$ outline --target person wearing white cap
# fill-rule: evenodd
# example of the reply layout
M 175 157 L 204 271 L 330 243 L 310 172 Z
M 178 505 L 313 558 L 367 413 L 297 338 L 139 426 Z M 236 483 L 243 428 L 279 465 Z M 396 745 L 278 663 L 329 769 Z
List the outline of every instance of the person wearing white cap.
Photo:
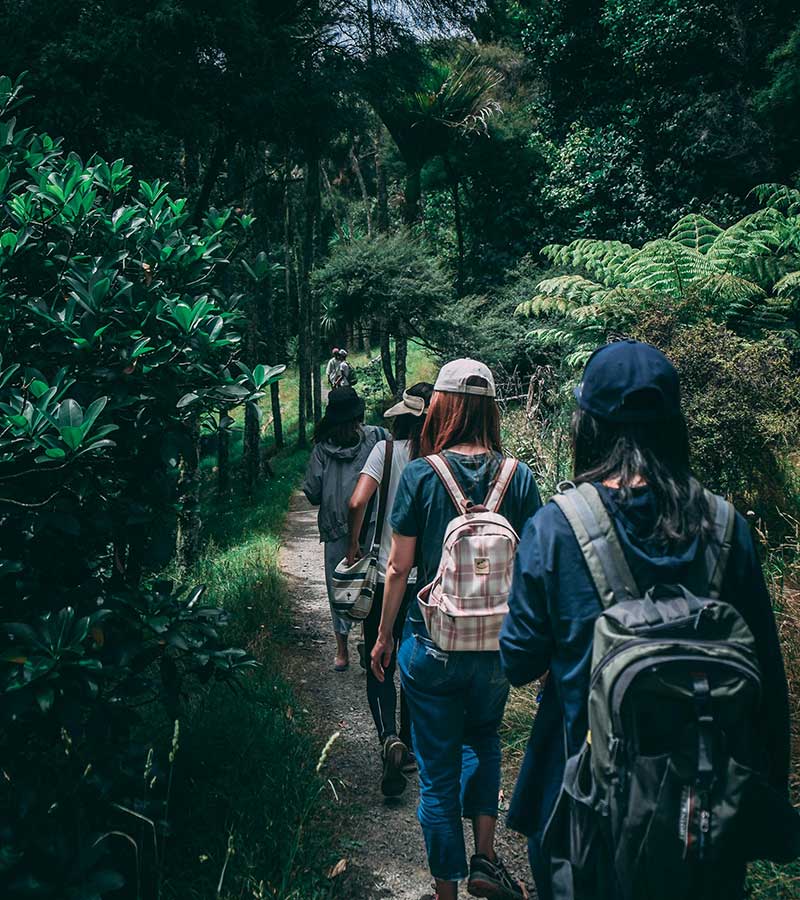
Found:
M 507 544 L 516 546 L 509 534 L 519 531 L 540 506 L 539 493 L 530 469 L 523 463 L 505 458 L 501 449 L 499 416 L 492 373 L 484 363 L 464 358 L 445 365 L 439 373 L 421 439 L 420 458 L 409 463 L 401 477 L 391 517 L 393 533 L 378 636 L 370 658 L 376 679 L 382 680 L 394 652 L 394 623 L 403 601 L 410 572 L 416 564 L 422 589 L 409 610 L 398 655 L 402 686 L 408 701 L 420 783 L 419 817 L 438 900 L 456 900 L 459 881 L 468 877 L 470 894 L 506 900 L 526 898 L 525 887 L 512 876 L 494 851 L 494 837 L 497 817 L 501 758 L 498 733 L 510 685 L 501 669 L 496 640 L 482 626 L 471 630 L 475 619 L 467 613 L 462 638 L 475 637 L 475 650 L 445 649 L 433 640 L 428 625 L 434 581 L 442 578 L 443 544 L 450 527 L 469 528 L 487 513 L 505 530 Z M 510 581 L 508 553 L 500 571 L 491 553 L 455 559 L 449 544 L 447 559 L 454 561 L 453 580 L 477 587 L 477 603 L 495 601 L 492 621 L 499 628 L 505 598 L 492 595 L 496 583 Z M 472 819 L 476 851 L 467 866 L 462 818 Z
M 433 391 L 433 384 L 420 382 L 407 389 L 401 400 L 385 412 L 384 416 L 392 421 L 392 441 L 379 441 L 370 453 L 350 502 L 350 544 L 347 556 L 348 565 L 352 565 L 360 555 L 359 539 L 367 508 L 378 490 L 388 478 L 383 502 L 386 508 L 378 553 L 378 580 L 370 612 L 364 622 L 365 657 L 369 657 L 377 637 L 382 608 L 383 591 L 392 535 L 389 517 L 402 473 L 411 460 L 418 457 L 422 428 Z M 382 750 L 382 791 L 385 796 L 399 796 L 407 786 L 404 772 L 413 769 L 413 757 L 410 752 L 411 742 L 410 720 L 404 694 L 400 692 L 399 733 L 396 720 L 397 694 L 394 682 L 394 657 L 386 672 L 385 680 L 381 682 L 367 669 L 367 696 Z M 401 637 L 407 609 L 414 592 L 409 588 L 396 620 L 394 630 L 395 647 Z M 408 582 L 413 585 L 416 579 L 413 572 Z

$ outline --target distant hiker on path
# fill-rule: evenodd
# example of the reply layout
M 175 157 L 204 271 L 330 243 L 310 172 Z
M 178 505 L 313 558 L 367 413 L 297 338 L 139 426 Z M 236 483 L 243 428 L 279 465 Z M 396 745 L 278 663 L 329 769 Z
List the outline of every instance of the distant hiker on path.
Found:
M 446 364 L 439 373 L 421 438 L 421 458 L 411 462 L 402 474 L 391 518 L 393 533 L 378 636 L 370 659 L 377 680 L 384 680 L 395 648 L 394 626 L 405 596 L 409 574 L 416 563 L 423 588 L 409 610 L 398 656 L 402 686 L 410 707 L 414 747 L 419 767 L 420 797 L 418 813 L 438 900 L 456 900 L 459 881 L 469 877 L 468 889 L 474 896 L 519 900 L 527 895 L 494 852 L 501 760 L 499 728 L 510 687 L 500 667 L 497 639 L 500 623 L 506 612 L 516 534 L 540 506 L 539 494 L 529 467 L 502 455 L 494 379 L 489 369 L 478 361 L 464 359 Z M 476 851 L 467 866 L 462 818 L 472 819 Z
M 574 479 L 525 526 L 517 556 L 509 609 L 499 640 L 503 667 L 513 685 L 525 685 L 549 673 L 510 809 L 508 825 L 529 837 L 529 854 L 540 900 L 742 900 L 747 860 L 762 856 L 787 862 L 797 821 L 788 805 L 789 717 L 786 681 L 771 604 L 747 521 L 724 500 L 705 491 L 692 475 L 677 372 L 662 352 L 647 344 L 625 340 L 598 349 L 585 367 L 573 420 Z
M 338 366 L 334 382 L 334 387 L 352 387 L 356 382 L 355 374 L 353 368 L 347 361 L 348 353 L 346 349 L 340 349 L 338 352 Z
M 391 513 L 402 473 L 410 462 L 419 456 L 421 434 L 434 386 L 421 381 L 404 392 L 402 400 L 386 411 L 385 417 L 392 420 L 392 440 L 378 442 L 370 453 L 350 502 L 350 534 L 347 562 L 351 566 L 361 554 L 359 540 L 366 512 L 373 497 L 388 476 L 385 498 L 387 512 Z M 400 726 L 398 735 L 396 716 L 397 693 L 394 681 L 395 659 L 393 655 L 383 681 L 379 681 L 369 666 L 367 670 L 367 696 L 381 746 L 383 766 L 381 784 L 383 795 L 398 796 L 407 786 L 403 768 L 412 768 L 410 719 L 404 693 L 400 692 Z M 369 615 L 364 621 L 365 657 L 369 658 L 377 638 L 383 603 L 384 586 L 392 536 L 388 513 L 384 519 L 378 556 L 378 581 Z M 415 596 L 416 572 L 412 571 L 408 587 L 396 619 L 393 632 L 395 653 L 401 637 L 408 608 Z M 387 472 L 387 451 L 389 463 Z
M 334 388 L 336 385 L 340 361 L 338 356 L 339 352 L 339 348 L 332 348 L 332 355 L 327 364 L 326 369 L 326 378 L 330 388 Z
M 344 672 L 349 666 L 348 635 L 353 622 L 338 615 L 333 606 L 332 573 L 339 562 L 345 557 L 349 544 L 348 521 L 348 504 L 360 474 L 371 451 L 377 442 L 389 436 L 384 428 L 363 425 L 364 402 L 351 387 L 333 389 L 329 395 L 325 414 L 316 427 L 314 438 L 315 444 L 307 469 L 302 489 L 311 504 L 319 507 L 318 522 L 321 542 L 325 545 L 325 574 L 337 647 L 334 668 L 336 672 Z

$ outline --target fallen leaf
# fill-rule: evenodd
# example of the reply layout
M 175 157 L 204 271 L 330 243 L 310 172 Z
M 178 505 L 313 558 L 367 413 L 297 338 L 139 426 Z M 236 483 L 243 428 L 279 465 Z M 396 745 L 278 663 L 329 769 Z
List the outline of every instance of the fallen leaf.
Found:
M 328 878 L 332 879 L 336 878 L 345 872 L 347 867 L 347 859 L 342 858 L 333 866 L 328 874 Z

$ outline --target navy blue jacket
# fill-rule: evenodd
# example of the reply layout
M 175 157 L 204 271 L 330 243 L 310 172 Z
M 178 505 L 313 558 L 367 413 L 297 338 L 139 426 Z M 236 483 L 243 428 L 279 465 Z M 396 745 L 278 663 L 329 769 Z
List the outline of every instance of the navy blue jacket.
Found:
M 550 501 L 527 524 L 521 537 L 507 616 L 500 637 L 501 660 L 512 685 L 524 685 L 551 671 L 536 718 L 509 812 L 509 826 L 529 836 L 541 836 L 562 780 L 566 757 L 579 751 L 588 729 L 587 708 L 594 621 L 603 609 L 573 533 L 559 508 Z M 772 782 L 787 791 L 789 764 L 789 713 L 787 683 L 770 600 L 747 522 L 737 513 L 732 547 L 720 598 L 738 609 L 752 630 L 762 670 L 764 699 L 763 728 Z M 689 567 L 701 547 L 697 538 L 682 551 L 671 556 L 651 538 L 656 512 L 652 493 L 647 487 L 636 489 L 624 508 L 619 505 L 619 492 L 596 484 L 614 521 L 627 559 L 639 587 L 644 591 L 658 583 L 676 584 L 687 581 Z

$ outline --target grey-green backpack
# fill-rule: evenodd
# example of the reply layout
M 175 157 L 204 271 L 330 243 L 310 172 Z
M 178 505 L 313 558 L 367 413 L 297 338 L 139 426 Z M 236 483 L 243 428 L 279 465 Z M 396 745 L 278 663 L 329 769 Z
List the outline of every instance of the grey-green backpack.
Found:
M 746 860 L 762 857 L 785 862 L 797 853 L 797 818 L 787 800 L 770 788 L 762 772 L 763 741 L 758 732 L 761 679 L 752 633 L 737 610 L 719 599 L 736 513 L 727 501 L 707 492 L 714 532 L 684 585 L 655 587 L 642 596 L 625 558 L 615 527 L 595 486 L 584 484 L 562 491 L 554 498 L 575 534 L 604 609 L 595 624 L 588 711 L 589 731 L 582 750 L 567 762 L 563 785 L 544 837 L 545 852 L 551 856 L 554 900 L 706 900 L 711 897 L 735 898 Z

